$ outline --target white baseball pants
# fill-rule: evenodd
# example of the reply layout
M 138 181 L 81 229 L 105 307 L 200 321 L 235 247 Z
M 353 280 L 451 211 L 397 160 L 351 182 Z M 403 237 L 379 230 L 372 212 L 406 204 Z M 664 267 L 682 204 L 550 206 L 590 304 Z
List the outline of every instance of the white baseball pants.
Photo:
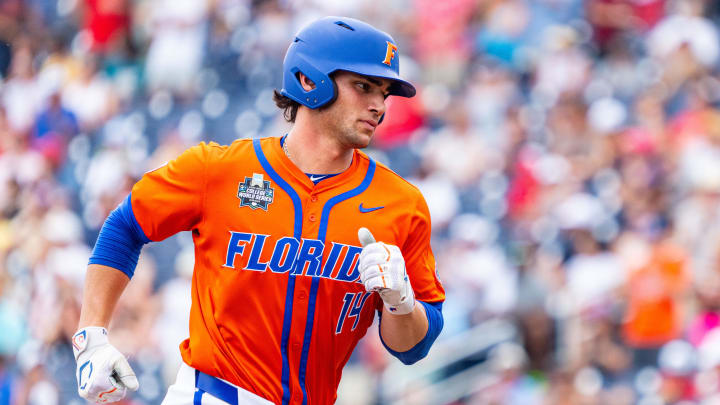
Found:
M 169 387 L 167 394 L 161 405 L 273 405 L 273 403 L 226 381 L 201 372 L 187 365 L 182 363 L 175 383 Z

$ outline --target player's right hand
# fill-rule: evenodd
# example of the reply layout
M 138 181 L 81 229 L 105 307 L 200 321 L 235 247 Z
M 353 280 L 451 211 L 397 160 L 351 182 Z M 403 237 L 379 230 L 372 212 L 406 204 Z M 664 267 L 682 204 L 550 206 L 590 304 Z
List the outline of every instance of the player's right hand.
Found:
M 76 376 L 78 383 L 78 392 L 81 397 L 97 403 L 109 403 L 118 401 L 125 397 L 128 389 L 134 391 L 138 389 L 138 381 L 132 369 L 124 356 L 108 342 L 107 329 L 100 327 L 85 327 L 76 332 L 72 339 L 73 349 L 77 364 Z

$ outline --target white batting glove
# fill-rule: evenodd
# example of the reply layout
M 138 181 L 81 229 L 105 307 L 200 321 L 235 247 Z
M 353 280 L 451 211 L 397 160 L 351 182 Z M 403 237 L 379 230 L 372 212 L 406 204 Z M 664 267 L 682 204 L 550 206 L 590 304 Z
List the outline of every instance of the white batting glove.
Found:
M 80 330 L 72 337 L 73 349 L 77 364 L 76 376 L 78 383 L 78 392 L 81 397 L 97 403 L 109 403 L 118 401 L 125 397 L 127 390 L 137 391 L 139 385 L 136 376 L 126 359 L 116 348 L 109 344 L 106 329 L 101 327 L 87 327 Z
M 368 292 L 377 291 L 381 297 L 385 306 L 391 314 L 402 315 L 413 312 L 415 304 L 414 294 L 406 271 L 404 259 L 400 250 L 397 246 L 374 241 L 376 240 L 367 228 L 362 227 L 358 231 L 358 238 L 363 247 L 359 260 L 358 268 L 361 280 Z

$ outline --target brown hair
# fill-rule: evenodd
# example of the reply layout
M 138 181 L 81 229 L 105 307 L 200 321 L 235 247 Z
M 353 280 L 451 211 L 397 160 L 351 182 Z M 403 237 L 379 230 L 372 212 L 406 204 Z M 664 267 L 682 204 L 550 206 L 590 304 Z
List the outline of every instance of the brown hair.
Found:
M 299 103 L 283 95 L 275 89 L 273 95 L 273 100 L 278 108 L 283 109 L 283 116 L 287 122 L 294 123 L 296 118 L 297 112 L 300 105 Z

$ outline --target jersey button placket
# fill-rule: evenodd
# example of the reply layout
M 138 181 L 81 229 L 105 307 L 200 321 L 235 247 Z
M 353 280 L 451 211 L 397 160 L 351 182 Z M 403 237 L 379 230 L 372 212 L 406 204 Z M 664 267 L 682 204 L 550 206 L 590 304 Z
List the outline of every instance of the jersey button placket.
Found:
M 307 320 L 308 301 L 309 293 L 304 288 L 309 288 L 309 284 L 306 286 L 301 283 L 296 286 L 295 296 L 295 304 L 293 308 L 293 323 L 298 329 L 293 328 L 294 339 L 288 348 L 294 359 L 300 359 L 302 355 L 305 328 Z M 305 224 L 304 231 L 313 234 L 317 234 L 316 226 L 320 216 L 317 214 L 319 197 L 312 193 L 306 200 L 305 213 Z M 303 394 L 299 385 L 292 389 L 291 400 L 292 404 L 301 404 L 303 401 Z M 302 235 L 306 238 L 310 235 Z
M 312 212 L 308 214 L 307 219 L 311 222 L 316 222 L 318 218 L 317 217 L 316 213 Z M 309 199 L 312 207 L 314 208 L 316 205 L 311 203 L 317 203 L 318 199 L 318 197 L 316 194 L 312 194 Z

